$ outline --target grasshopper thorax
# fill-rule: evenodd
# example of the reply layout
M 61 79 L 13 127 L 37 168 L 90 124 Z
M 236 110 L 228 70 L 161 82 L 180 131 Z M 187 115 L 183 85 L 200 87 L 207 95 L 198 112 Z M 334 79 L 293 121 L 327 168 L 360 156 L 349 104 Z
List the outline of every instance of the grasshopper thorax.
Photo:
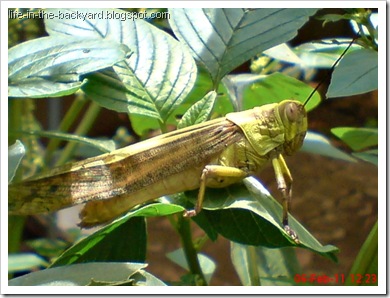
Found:
M 285 130 L 284 133 L 284 138 L 285 138 L 283 146 L 284 151 L 287 155 L 291 155 L 300 149 L 303 143 L 307 130 L 307 114 L 304 106 L 301 102 L 294 100 L 285 100 L 276 105 L 277 112 L 283 124 Z

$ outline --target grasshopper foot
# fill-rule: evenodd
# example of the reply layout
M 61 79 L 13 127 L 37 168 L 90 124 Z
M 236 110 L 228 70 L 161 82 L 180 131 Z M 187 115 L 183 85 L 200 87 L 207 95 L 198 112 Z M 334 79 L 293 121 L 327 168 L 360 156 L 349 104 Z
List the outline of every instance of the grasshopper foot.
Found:
M 284 225 L 284 229 L 287 233 L 293 240 L 296 244 L 300 244 L 300 242 L 298 236 L 295 231 L 290 228 L 289 225 Z
M 195 209 L 191 209 L 193 210 L 188 210 L 184 211 L 183 217 L 192 217 L 197 215 L 197 213 Z

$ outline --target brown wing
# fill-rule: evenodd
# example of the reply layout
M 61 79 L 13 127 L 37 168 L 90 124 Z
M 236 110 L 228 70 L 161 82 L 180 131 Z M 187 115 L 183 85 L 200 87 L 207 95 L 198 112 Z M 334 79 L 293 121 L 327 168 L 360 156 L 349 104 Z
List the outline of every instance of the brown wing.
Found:
M 55 175 L 50 177 L 46 175 L 36 179 L 9 186 L 9 212 L 15 214 L 31 214 L 54 211 L 63 208 L 90 201 L 101 200 L 107 200 L 112 198 L 129 194 L 146 187 L 167 176 L 175 174 L 200 164 L 205 164 L 229 145 L 235 142 L 242 137 L 240 129 L 234 124 L 227 120 L 217 119 L 158 137 L 100 156 L 77 163 L 68 171 L 66 166 L 58 169 L 54 169 Z

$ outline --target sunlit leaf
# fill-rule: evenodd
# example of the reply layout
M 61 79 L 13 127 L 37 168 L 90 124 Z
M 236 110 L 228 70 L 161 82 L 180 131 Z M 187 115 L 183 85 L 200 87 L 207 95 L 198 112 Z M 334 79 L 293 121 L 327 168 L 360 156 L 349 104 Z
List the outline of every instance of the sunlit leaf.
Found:
M 335 69 L 332 75 L 332 79 L 326 95 L 329 98 L 336 97 L 349 96 L 364 93 L 378 89 L 378 52 L 367 49 L 361 49 L 346 54 Z
M 80 76 L 84 74 L 106 68 L 116 63 L 125 59 L 129 52 L 129 48 L 119 43 L 94 39 L 82 39 L 78 37 L 68 37 L 66 38 L 49 36 L 28 41 L 20 44 L 10 49 L 8 53 L 8 62 L 9 96 L 14 97 L 45 97 L 57 95 L 64 95 L 77 90 L 82 84 Z
M 368 128 L 344 127 L 331 128 L 331 132 L 338 137 L 354 150 L 358 151 L 365 148 L 378 145 L 378 129 Z
M 91 98 L 106 108 L 121 112 L 128 112 L 151 117 L 163 122 L 167 119 L 186 97 L 192 88 L 196 77 L 196 66 L 190 54 L 182 47 L 178 41 L 163 31 L 141 19 L 130 19 L 122 20 L 118 18 L 107 19 L 103 18 L 98 18 L 85 21 L 81 19 L 45 19 L 47 30 L 51 35 L 80 36 L 87 38 L 96 38 L 102 41 L 123 43 L 131 49 L 132 55 L 124 62 L 118 64 L 111 70 L 88 76 L 88 83 L 82 88 Z M 117 9 L 99 9 L 89 8 L 87 9 L 51 9 L 47 10 L 56 14 L 59 10 L 63 13 L 103 13 L 120 14 L 125 12 Z
M 15 144 L 11 145 L 8 150 L 8 182 L 11 182 L 14 176 L 16 171 L 19 166 L 21 161 L 25 154 L 25 148 L 23 144 L 18 140 L 16 140 Z
M 156 285 L 161 286 L 165 285 L 163 282 L 143 270 L 146 266 L 145 264 L 135 263 L 128 263 L 102 262 L 100 263 L 95 263 L 77 264 L 68 266 L 64 266 L 56 268 L 51 268 L 36 272 L 31 273 L 8 281 L 9 286 L 76 286 L 99 285 L 113 285 L 113 283 L 119 285 L 127 281 L 127 285 Z M 132 284 L 128 284 L 131 280 Z
M 227 73 L 228 73 L 257 54 L 274 46 L 288 41 L 296 35 L 298 30 L 318 9 L 286 9 L 280 8 L 268 9 L 206 8 L 173 8 L 168 11 L 171 13 L 170 24 L 176 36 L 189 47 L 196 60 L 200 61 L 210 74 L 216 86 Z

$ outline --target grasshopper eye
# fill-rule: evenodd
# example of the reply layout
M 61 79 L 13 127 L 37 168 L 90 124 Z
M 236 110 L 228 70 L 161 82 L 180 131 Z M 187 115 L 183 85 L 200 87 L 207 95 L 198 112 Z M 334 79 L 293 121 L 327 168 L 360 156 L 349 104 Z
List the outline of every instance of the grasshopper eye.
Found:
M 299 113 L 298 106 L 294 103 L 289 103 L 286 105 L 285 112 L 287 117 L 289 121 L 293 122 L 297 121 L 299 117 Z

